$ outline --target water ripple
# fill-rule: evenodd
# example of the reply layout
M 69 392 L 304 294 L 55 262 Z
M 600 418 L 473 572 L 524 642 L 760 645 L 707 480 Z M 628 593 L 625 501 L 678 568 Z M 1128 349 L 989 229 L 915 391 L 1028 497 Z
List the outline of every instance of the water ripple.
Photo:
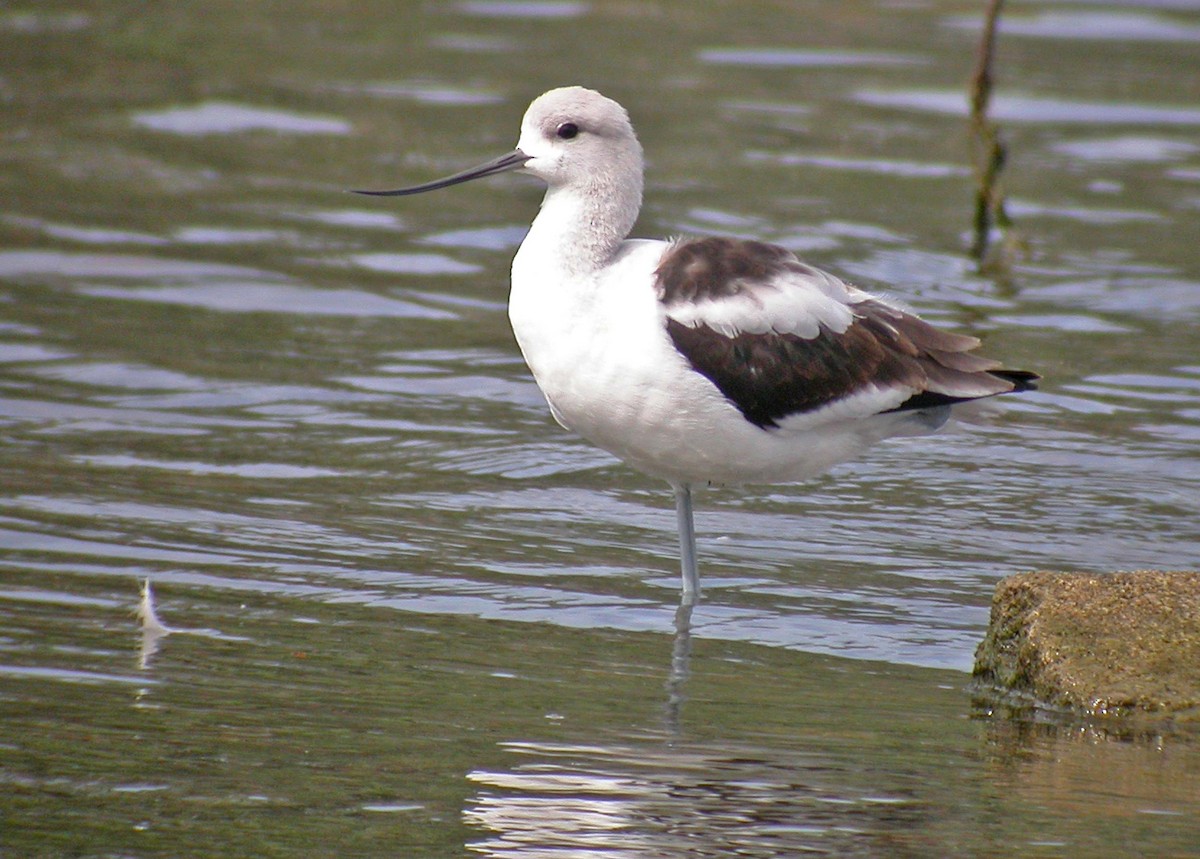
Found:
M 1072 10 L 1048 10 L 1035 15 L 1004 15 L 999 22 L 999 31 L 1002 37 L 1019 37 L 1070 40 L 1165 43 L 1170 42 L 1200 42 L 1200 26 L 1145 13 Z M 945 26 L 976 31 L 982 29 L 982 20 L 974 16 L 953 16 L 944 21 Z
M 1059 125 L 1070 124 L 1186 126 L 1200 125 L 1200 109 L 1187 106 L 1156 105 L 1138 102 L 1078 101 L 1050 96 L 999 94 L 993 101 L 989 114 L 993 120 L 1003 122 Z M 894 90 L 860 89 L 852 96 L 856 101 L 869 106 L 961 116 L 967 115 L 969 105 L 965 94 L 958 90 Z
M 838 68 L 889 67 L 923 65 L 929 62 L 926 58 L 914 55 L 853 50 L 769 48 L 762 47 L 741 48 L 711 48 L 700 51 L 697 58 L 704 63 L 753 67 L 810 68 Z
M 334 118 L 308 115 L 272 108 L 267 108 L 234 103 L 214 101 L 188 107 L 173 107 L 150 111 L 143 111 L 133 114 L 133 121 L 137 125 L 150 130 L 188 136 L 215 134 L 232 134 L 256 131 L 303 135 L 316 134 L 347 135 L 351 130 L 351 125 L 346 121 Z

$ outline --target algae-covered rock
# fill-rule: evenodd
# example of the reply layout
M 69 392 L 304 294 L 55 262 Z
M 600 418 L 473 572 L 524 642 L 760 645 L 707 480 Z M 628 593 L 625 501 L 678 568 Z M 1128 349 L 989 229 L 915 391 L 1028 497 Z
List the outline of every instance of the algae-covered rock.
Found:
M 1034 572 L 1015 575 L 1001 581 L 994 595 L 988 632 L 976 652 L 974 675 L 980 682 L 1032 697 L 1041 703 L 1101 716 L 1148 716 L 1200 724 L 1200 572 L 1139 571 L 1096 575 L 1079 573 Z

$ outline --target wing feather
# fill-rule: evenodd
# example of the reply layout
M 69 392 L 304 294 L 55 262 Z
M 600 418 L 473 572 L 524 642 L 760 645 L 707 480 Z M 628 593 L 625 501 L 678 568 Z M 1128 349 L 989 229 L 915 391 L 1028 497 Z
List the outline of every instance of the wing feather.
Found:
M 749 422 L 763 428 L 777 427 L 788 416 L 813 412 L 845 399 L 873 392 L 862 404 L 868 413 L 931 407 L 1033 387 L 1037 374 L 1003 369 L 1000 363 L 971 352 L 981 344 L 976 338 L 943 330 L 802 262 L 781 246 L 724 238 L 708 238 L 671 245 L 656 271 L 658 293 L 664 309 L 667 332 L 675 346 L 695 370 L 709 379 Z

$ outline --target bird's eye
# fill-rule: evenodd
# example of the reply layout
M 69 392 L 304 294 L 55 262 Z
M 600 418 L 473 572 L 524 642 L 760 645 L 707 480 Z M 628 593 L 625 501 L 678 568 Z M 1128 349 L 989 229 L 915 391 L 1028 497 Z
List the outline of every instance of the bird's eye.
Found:
M 579 128 L 574 122 L 564 122 L 557 127 L 555 133 L 560 139 L 569 140 L 575 138 L 579 132 Z

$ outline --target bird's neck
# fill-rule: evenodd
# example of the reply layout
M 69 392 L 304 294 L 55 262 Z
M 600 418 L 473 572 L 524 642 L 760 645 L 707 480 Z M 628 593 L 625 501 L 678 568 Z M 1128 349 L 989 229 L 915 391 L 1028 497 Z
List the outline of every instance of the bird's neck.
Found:
M 599 176 L 585 188 L 549 188 L 521 250 L 533 252 L 544 260 L 553 260 L 554 265 L 567 272 L 579 274 L 598 270 L 610 262 L 631 230 L 638 215 L 642 197 L 641 182 L 610 182 Z

